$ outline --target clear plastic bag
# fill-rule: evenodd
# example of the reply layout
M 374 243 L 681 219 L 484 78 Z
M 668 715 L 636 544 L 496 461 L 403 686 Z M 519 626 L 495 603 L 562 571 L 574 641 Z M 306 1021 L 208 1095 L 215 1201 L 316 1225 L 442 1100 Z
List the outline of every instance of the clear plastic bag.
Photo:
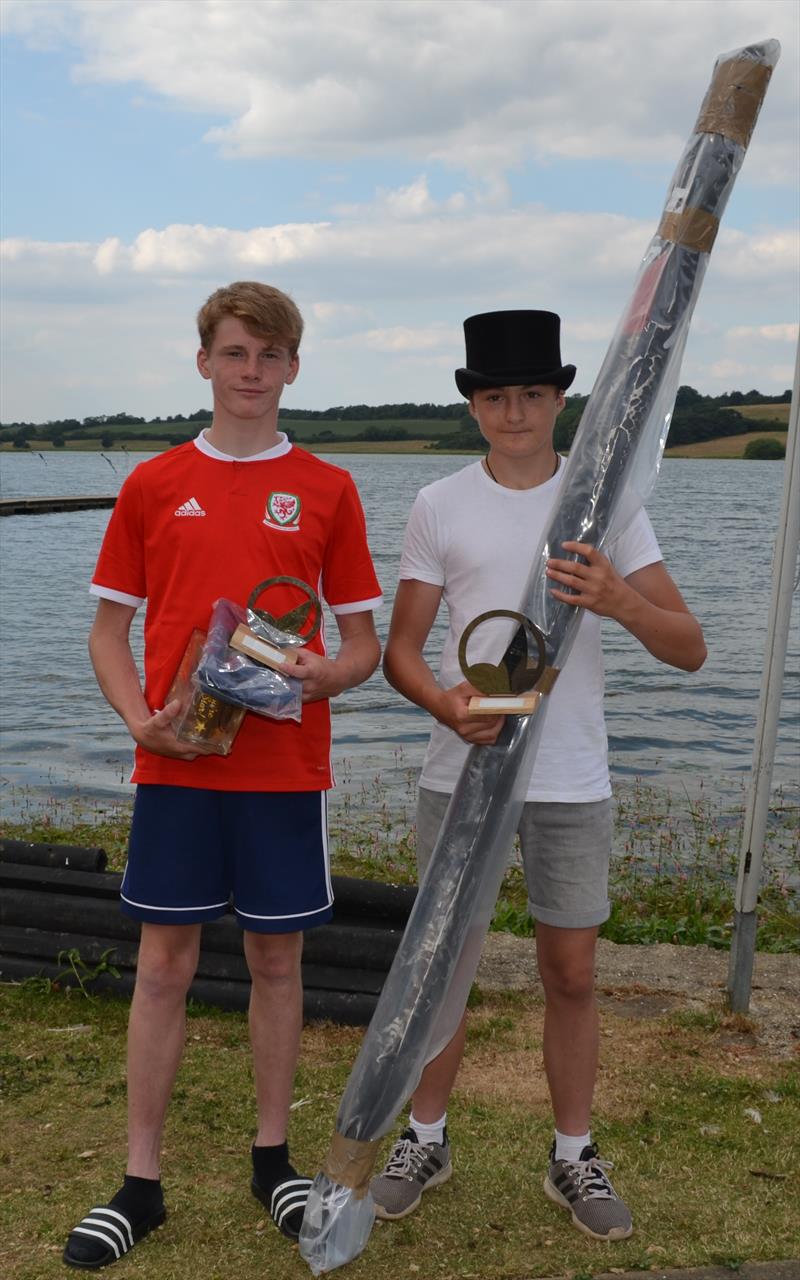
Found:
M 281 720 L 290 719 L 300 722 L 302 710 L 302 681 L 264 665 L 231 647 L 229 642 L 236 628 L 243 623 L 252 631 L 277 649 L 302 646 L 302 637 L 278 629 L 253 612 L 223 597 L 215 602 L 207 636 L 196 671 L 197 683 L 203 692 L 231 705 L 241 707 L 267 718 Z
M 369 1193 L 359 1198 L 354 1190 L 333 1180 L 324 1172 L 320 1172 L 314 1180 L 309 1196 L 300 1235 L 300 1250 L 314 1276 L 331 1271 L 351 1260 L 362 1252 L 370 1236 L 375 1216 L 374 1201 Z

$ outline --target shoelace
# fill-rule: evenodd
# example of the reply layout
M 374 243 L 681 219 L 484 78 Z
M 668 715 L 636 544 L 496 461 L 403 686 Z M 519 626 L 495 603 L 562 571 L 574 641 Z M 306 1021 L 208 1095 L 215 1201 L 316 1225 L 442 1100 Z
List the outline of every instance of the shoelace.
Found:
M 579 1193 L 584 1193 L 588 1199 L 600 1198 L 609 1199 L 615 1199 L 615 1194 L 604 1170 L 613 1168 L 613 1163 L 594 1157 L 588 1161 L 573 1161 L 565 1162 L 570 1170 L 574 1172 L 577 1178 Z
M 424 1146 L 409 1139 L 400 1139 L 396 1145 L 386 1167 L 385 1176 L 400 1178 L 408 1176 L 414 1172 L 422 1163 L 426 1157 L 427 1153 Z

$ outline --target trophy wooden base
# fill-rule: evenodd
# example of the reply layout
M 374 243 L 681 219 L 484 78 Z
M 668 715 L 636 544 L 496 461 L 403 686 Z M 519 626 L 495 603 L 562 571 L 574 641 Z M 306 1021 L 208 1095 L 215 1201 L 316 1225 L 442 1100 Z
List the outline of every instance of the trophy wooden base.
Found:
M 532 692 L 522 695 L 496 695 L 479 697 L 474 695 L 469 701 L 469 710 L 471 715 L 528 715 L 535 711 L 541 698 L 541 693 Z
M 229 642 L 231 647 L 269 668 L 280 671 L 285 671 L 297 662 L 296 654 L 290 649 L 282 650 L 260 637 L 242 622 L 234 632 Z

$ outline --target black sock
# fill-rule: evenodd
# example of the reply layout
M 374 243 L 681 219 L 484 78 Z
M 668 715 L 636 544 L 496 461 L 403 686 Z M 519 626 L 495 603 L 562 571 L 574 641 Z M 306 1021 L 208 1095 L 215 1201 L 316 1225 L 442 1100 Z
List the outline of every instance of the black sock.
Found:
M 134 1227 L 143 1220 L 158 1212 L 163 1206 L 163 1193 L 160 1179 L 146 1179 L 125 1174 L 123 1185 L 108 1204 L 125 1215 Z
M 255 1180 L 264 1191 L 270 1191 L 275 1184 L 297 1174 L 289 1162 L 288 1145 L 285 1140 L 283 1143 L 273 1146 L 259 1146 L 253 1145 L 251 1151 Z
M 294 1241 L 298 1238 L 302 1223 L 311 1179 L 301 1178 L 289 1160 L 287 1142 L 274 1146 L 252 1146 L 252 1157 L 254 1174 L 253 1187 L 254 1194 L 268 1209 L 273 1220 L 283 1234 Z M 276 1188 L 286 1183 L 280 1193 L 276 1195 Z
M 159 1213 L 163 1208 L 163 1194 L 160 1179 L 145 1179 L 126 1175 L 122 1186 L 108 1203 L 108 1207 L 115 1209 L 126 1217 L 135 1231 L 141 1223 Z M 108 1247 L 103 1241 L 82 1235 L 71 1235 L 68 1247 L 73 1264 L 93 1267 L 107 1253 Z

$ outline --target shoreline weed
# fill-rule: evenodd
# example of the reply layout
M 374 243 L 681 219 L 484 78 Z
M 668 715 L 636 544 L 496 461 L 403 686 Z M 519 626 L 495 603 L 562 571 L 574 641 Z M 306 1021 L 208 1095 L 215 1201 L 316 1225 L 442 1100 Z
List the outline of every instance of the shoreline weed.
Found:
M 615 788 L 615 828 L 610 877 L 611 916 L 601 929 L 601 936 L 616 943 L 700 945 L 726 950 L 730 947 L 744 802 L 722 807 L 703 794 L 696 798 L 637 780 Z M 344 779 L 329 813 L 333 873 L 405 885 L 416 885 L 414 810 L 417 772 L 406 767 L 401 749 L 397 749 L 390 777 L 377 774 L 370 785 L 361 784 L 355 795 L 348 790 L 349 770 L 346 760 L 341 770 Z M 787 802 L 779 789 L 770 810 L 759 898 L 756 945 L 760 951 L 800 954 L 800 806 Z M 69 803 L 60 798 L 45 810 L 32 808 L 22 821 L 3 823 L 0 835 L 15 839 L 103 846 L 109 857 L 109 870 L 123 870 L 131 808 L 130 803 L 96 804 L 88 809 L 80 794 Z M 515 850 L 500 891 L 491 929 L 528 937 L 535 931 L 528 913 L 525 879 Z

